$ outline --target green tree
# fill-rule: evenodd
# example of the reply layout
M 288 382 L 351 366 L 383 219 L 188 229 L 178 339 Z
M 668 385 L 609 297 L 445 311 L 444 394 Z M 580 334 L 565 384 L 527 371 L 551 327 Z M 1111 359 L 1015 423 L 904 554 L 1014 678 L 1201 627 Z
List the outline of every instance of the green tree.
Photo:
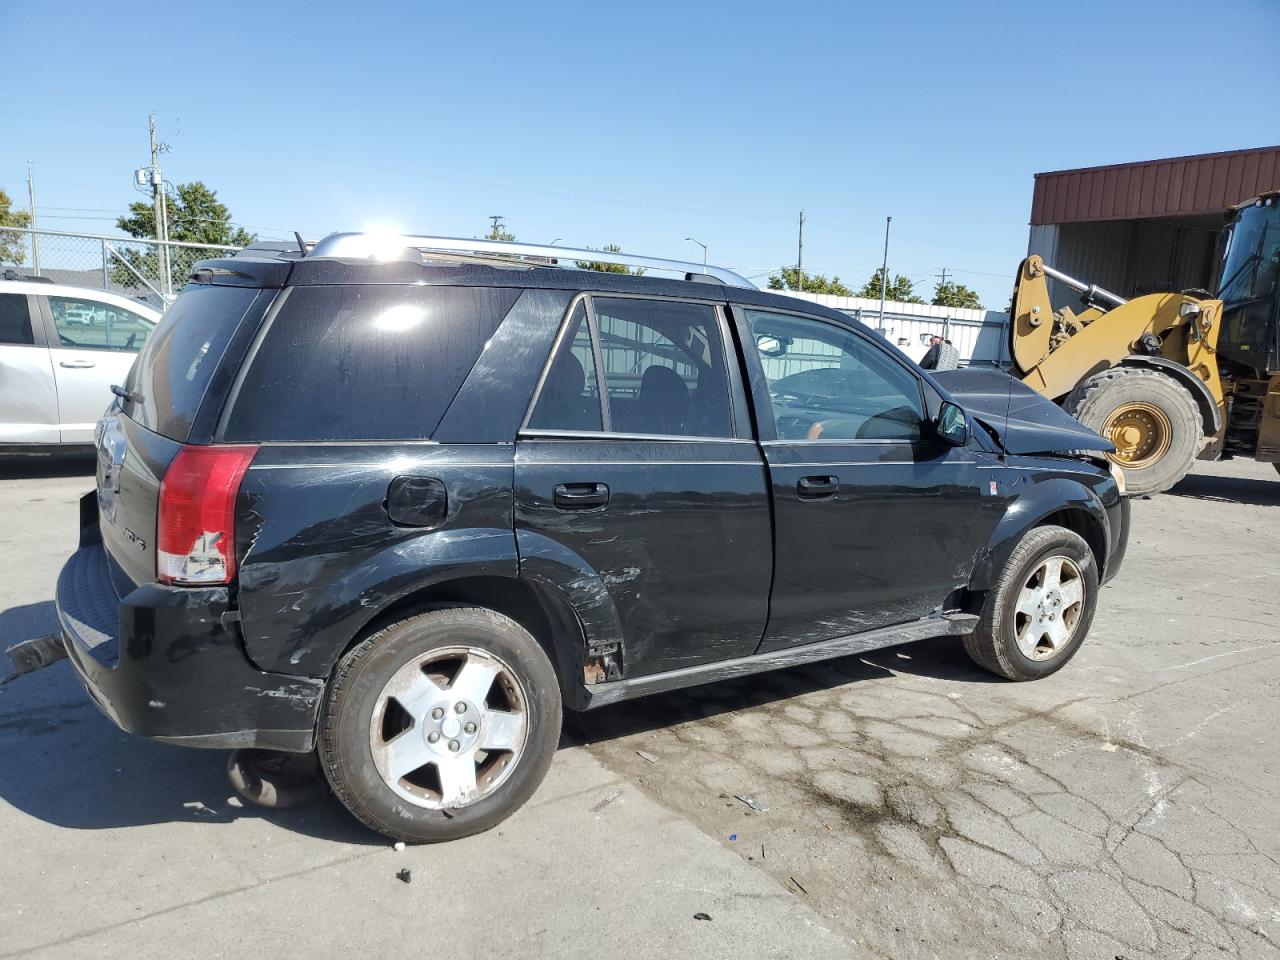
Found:
M 200 181 L 177 185 L 166 200 L 169 240 L 188 243 L 245 246 L 257 239 L 253 234 L 233 224 L 228 208 L 218 200 L 216 192 Z M 117 219 L 117 227 L 135 237 L 152 238 L 156 237 L 154 208 L 150 201 L 137 201 L 129 205 L 129 214 Z
M 644 274 L 644 268 L 630 268 L 624 265 L 597 261 L 576 261 L 577 268 L 609 273 L 615 273 L 639 276 Z M 607 244 L 602 248 L 602 252 L 609 253 L 622 253 L 621 247 L 615 244 Z
M 26 245 L 24 235 L 19 233 L 0 230 L 0 265 L 11 263 L 20 266 L 25 260 Z M 0 226 L 29 227 L 31 220 L 30 213 L 22 210 L 12 210 L 12 200 L 4 190 L 0 188 Z
M 853 296 L 852 291 L 836 275 L 829 279 L 820 274 L 804 274 L 802 287 L 799 281 L 799 272 L 797 267 L 783 267 L 779 273 L 769 277 L 768 282 L 769 289 L 793 291 L 800 290 L 804 292 L 842 296 Z
M 232 223 L 230 210 L 217 199 L 216 192 L 200 181 L 177 185 L 167 197 L 168 236 L 171 241 L 196 244 L 246 246 L 256 239 L 255 235 Z M 156 239 L 156 225 L 154 208 L 151 202 L 137 201 L 129 205 L 129 213 L 117 220 L 117 227 L 137 238 Z M 170 248 L 170 274 L 173 286 L 178 289 L 184 284 L 194 262 L 214 255 L 215 251 L 184 248 Z M 149 279 L 159 278 L 161 273 L 155 249 L 145 251 L 131 250 L 125 252 L 126 261 L 138 272 Z M 135 285 L 136 279 L 131 270 L 121 264 L 113 269 L 113 280 L 127 286 Z
M 983 309 L 978 294 L 963 284 L 939 281 L 935 288 L 932 305 L 961 308 Z
M 495 219 L 489 231 L 482 239 L 501 241 L 513 241 L 516 239 L 515 234 L 506 229 L 506 226 L 499 221 Z
M 926 301 L 914 293 L 914 284 L 906 276 L 899 274 L 894 274 L 885 291 L 885 297 L 887 301 L 922 304 Z M 862 298 L 880 300 L 884 272 L 882 268 L 877 268 L 870 279 L 856 295 Z

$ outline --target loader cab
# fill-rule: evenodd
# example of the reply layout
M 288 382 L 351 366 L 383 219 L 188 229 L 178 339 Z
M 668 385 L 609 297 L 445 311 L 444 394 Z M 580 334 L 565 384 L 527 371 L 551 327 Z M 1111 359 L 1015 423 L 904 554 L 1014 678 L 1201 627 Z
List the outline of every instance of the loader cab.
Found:
M 1280 372 L 1280 193 L 1271 193 L 1257 198 L 1235 210 L 1224 233 L 1220 278 L 1217 298 L 1223 301 L 1223 318 L 1217 353 L 1263 378 Z

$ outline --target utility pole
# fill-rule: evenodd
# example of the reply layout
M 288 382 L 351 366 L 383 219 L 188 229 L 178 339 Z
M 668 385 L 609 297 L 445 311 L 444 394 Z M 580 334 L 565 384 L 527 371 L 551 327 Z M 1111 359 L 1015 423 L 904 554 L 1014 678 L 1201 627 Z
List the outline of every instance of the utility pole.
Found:
M 947 274 L 952 272 L 943 266 L 941 273 L 932 274 L 941 280 L 938 284 L 938 291 L 942 292 L 946 292 L 947 284 Z
M 890 216 L 886 218 L 886 224 L 884 254 L 881 277 L 881 290 L 879 320 L 879 326 L 884 329 L 884 316 L 887 286 L 888 282 L 887 263 L 889 244 L 890 224 L 893 217 Z
M 30 217 L 30 225 L 33 232 L 37 227 L 37 216 L 32 169 L 33 165 L 31 160 L 27 160 L 28 170 L 28 182 Z M 39 242 L 37 233 L 32 232 L 31 237 L 31 244 L 34 274 L 40 276 Z
M 158 249 L 158 257 L 162 295 L 167 302 L 172 299 L 172 283 L 168 242 L 167 203 L 162 172 L 158 163 L 159 155 L 164 146 L 158 142 L 156 132 L 156 117 L 153 112 L 149 117 L 150 149 L 151 163 L 149 173 L 156 226 L 156 238 L 160 243 Z
M 802 292 L 804 279 L 803 274 L 803 228 L 805 219 L 803 210 L 801 210 L 799 217 L 798 251 L 797 270 L 797 289 Z
M 500 239 L 504 224 L 502 223 L 503 219 L 503 215 L 492 215 L 488 217 L 492 222 L 491 232 L 489 238 L 495 240 Z

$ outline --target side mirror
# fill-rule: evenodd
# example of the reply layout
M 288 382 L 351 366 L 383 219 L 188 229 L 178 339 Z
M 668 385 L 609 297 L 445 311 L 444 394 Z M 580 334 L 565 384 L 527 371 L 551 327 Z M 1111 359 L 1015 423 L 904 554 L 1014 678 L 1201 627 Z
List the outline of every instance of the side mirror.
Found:
M 950 445 L 961 446 L 969 440 L 969 428 L 967 418 L 962 408 L 950 401 L 944 401 L 935 424 L 938 437 Z
M 770 335 L 761 335 L 756 338 L 757 349 L 760 354 L 767 357 L 774 358 L 783 356 L 786 352 L 786 344 L 781 338 Z

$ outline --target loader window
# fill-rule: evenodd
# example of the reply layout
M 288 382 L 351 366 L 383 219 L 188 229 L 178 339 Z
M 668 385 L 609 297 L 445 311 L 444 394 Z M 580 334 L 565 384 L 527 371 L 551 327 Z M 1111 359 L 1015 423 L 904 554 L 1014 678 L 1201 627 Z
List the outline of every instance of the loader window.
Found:
M 1218 297 L 1228 303 L 1233 303 L 1269 297 L 1280 274 L 1280 206 L 1273 202 L 1268 205 L 1249 208 L 1242 212 L 1232 229 L 1226 248 L 1220 287 Z

